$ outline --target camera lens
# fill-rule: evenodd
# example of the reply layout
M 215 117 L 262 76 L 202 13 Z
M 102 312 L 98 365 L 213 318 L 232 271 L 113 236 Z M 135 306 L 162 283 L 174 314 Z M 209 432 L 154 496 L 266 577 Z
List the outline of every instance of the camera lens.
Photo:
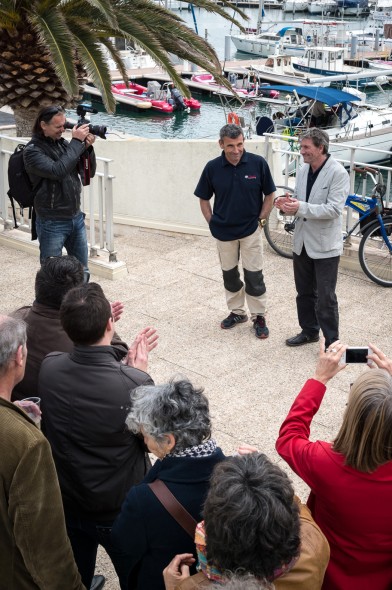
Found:
M 94 125 L 89 125 L 89 132 L 103 139 L 106 139 L 107 128 L 106 126 Z

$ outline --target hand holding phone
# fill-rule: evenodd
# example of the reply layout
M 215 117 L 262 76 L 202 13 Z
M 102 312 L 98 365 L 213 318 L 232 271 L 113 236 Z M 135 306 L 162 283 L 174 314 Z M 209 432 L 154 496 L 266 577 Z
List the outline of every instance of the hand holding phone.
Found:
M 342 363 L 353 364 L 367 363 L 370 364 L 372 363 L 371 359 L 366 358 L 373 353 L 372 348 L 358 346 L 356 347 L 347 347 L 346 351 L 343 354 L 341 360 Z

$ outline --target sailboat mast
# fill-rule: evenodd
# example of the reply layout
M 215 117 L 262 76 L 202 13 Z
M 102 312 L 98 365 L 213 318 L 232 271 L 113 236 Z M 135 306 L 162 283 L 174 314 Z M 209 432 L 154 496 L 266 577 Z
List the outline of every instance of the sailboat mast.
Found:
M 264 16 L 264 0 L 259 0 L 258 12 L 257 19 L 257 33 L 260 33 L 261 31 L 263 18 Z

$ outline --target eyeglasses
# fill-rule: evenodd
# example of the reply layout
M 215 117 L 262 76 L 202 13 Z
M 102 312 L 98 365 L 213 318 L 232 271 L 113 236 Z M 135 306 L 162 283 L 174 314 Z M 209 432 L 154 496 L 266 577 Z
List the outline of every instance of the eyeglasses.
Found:
M 39 117 L 39 121 L 44 121 L 46 122 L 50 120 L 55 115 L 60 113 L 64 113 L 64 110 L 62 106 L 53 106 L 45 108 L 44 108 Z

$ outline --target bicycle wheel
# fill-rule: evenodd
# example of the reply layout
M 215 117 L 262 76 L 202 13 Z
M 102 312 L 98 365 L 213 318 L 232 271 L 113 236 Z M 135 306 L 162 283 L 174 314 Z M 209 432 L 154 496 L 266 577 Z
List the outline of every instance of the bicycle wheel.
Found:
M 386 287 L 392 287 L 392 251 L 388 247 L 380 233 L 380 225 L 378 223 L 371 226 L 365 231 L 360 243 L 359 250 L 359 260 L 362 268 L 366 275 L 373 281 L 379 285 Z M 385 217 L 383 221 L 388 238 L 390 247 L 392 247 L 392 217 Z
M 267 220 L 264 231 L 267 242 L 274 251 L 281 256 L 287 258 L 293 258 L 292 248 L 294 228 L 295 226 L 295 217 L 293 216 L 282 214 L 279 210 L 274 207 Z M 288 192 L 289 194 L 293 194 L 293 189 L 285 186 L 277 186 L 276 188 L 278 193 Z

